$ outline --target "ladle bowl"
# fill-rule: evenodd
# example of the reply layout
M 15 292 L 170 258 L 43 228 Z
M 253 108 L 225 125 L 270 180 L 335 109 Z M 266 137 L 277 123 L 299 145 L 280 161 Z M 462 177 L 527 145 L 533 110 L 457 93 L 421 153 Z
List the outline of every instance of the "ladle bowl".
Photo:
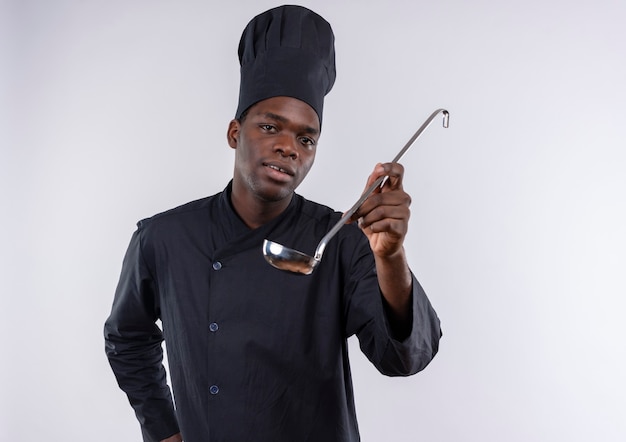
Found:
M 299 273 L 307 275 L 312 273 L 320 261 L 315 258 L 297 250 L 286 247 L 278 243 L 264 239 L 263 250 L 265 259 L 273 266 L 279 269 L 289 271 L 293 273 Z
M 286 247 L 278 243 L 265 239 L 263 245 L 263 254 L 267 262 L 276 268 L 294 273 L 308 275 L 312 273 L 321 261 L 324 250 L 327 244 L 334 235 L 340 230 L 363 203 L 376 189 L 384 184 L 384 180 L 388 177 L 384 176 L 379 178 L 363 193 L 359 199 L 341 218 L 321 240 L 316 249 L 314 257 L 297 250 Z M 449 122 L 449 114 L 447 110 L 443 109 L 436 109 L 416 132 L 391 162 L 394 163 L 398 162 L 403 155 L 439 113 L 443 113 L 443 127 L 447 129 Z

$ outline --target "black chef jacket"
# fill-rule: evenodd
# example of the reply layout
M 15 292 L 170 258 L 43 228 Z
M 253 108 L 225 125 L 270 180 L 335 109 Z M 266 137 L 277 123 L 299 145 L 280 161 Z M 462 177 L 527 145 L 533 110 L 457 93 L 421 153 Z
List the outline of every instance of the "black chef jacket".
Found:
M 271 268 L 262 255 L 262 241 L 267 238 L 312 255 L 320 239 L 342 215 L 295 194 L 288 208 L 276 219 L 254 230 L 247 227 L 230 206 L 230 184 L 223 193 L 195 201 L 139 222 L 126 254 L 111 313 L 105 324 L 106 353 L 121 388 L 126 392 L 141 425 L 145 441 L 158 441 L 181 430 L 185 442 L 229 441 L 359 441 L 346 339 L 356 333 L 362 350 L 379 371 L 389 376 L 414 374 L 424 368 L 436 354 L 441 334 L 437 317 L 419 283 L 413 276 L 413 319 L 410 335 L 399 342 L 390 330 L 376 276 L 374 258 L 365 235 L 354 225 L 346 225 L 330 242 L 316 271 L 307 277 Z M 161 343 L 165 339 L 176 410 L 166 382 Z M 162 331 L 154 322 L 162 320 Z

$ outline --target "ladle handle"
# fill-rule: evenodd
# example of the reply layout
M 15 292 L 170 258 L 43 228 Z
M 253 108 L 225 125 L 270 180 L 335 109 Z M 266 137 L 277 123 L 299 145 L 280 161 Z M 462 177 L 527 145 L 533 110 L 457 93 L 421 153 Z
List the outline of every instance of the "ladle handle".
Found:
M 388 176 L 380 177 L 371 185 L 366 190 L 359 199 L 349 210 L 345 212 L 341 218 L 321 240 L 316 250 L 314 259 L 320 260 L 327 243 L 345 224 L 349 219 L 360 207 L 364 202 L 381 184 Z M 439 113 L 443 113 L 443 127 L 447 129 L 449 122 L 449 114 L 447 110 L 443 109 L 436 109 L 428 118 L 404 146 L 390 163 L 397 163 L 411 146 Z

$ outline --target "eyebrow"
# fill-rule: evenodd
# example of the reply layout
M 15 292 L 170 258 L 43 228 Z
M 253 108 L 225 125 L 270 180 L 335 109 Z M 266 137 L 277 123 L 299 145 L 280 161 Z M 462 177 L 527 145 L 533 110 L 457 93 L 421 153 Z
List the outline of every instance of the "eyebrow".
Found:
M 272 119 L 278 122 L 284 123 L 288 123 L 289 119 L 283 116 L 269 112 L 267 112 L 263 115 L 267 118 Z M 303 126 L 302 131 L 308 134 L 315 135 L 319 135 L 320 131 L 310 126 Z

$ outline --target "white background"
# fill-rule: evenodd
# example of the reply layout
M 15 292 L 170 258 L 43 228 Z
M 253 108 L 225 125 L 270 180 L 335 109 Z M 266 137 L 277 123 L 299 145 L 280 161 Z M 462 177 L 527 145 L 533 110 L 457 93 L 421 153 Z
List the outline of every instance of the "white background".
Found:
M 356 200 L 375 162 L 389 160 L 434 109 L 445 106 L 451 113 L 449 130 L 436 121 L 405 157 L 406 187 L 413 197 L 411 228 L 406 244 L 412 265 L 442 320 L 444 334 L 439 355 L 423 373 L 404 379 L 382 377 L 360 354 L 355 341 L 350 341 L 357 406 L 363 441 L 626 441 L 626 326 L 624 322 L 626 253 L 626 5 L 620 1 L 332 1 L 302 2 L 327 18 L 335 29 L 338 79 L 326 101 L 324 129 L 315 166 L 299 193 L 343 211 Z M 226 125 L 235 112 L 238 90 L 237 43 L 247 20 L 278 3 L 266 1 L 129 1 L 4 0 L 0 14 L 0 202 L 1 350 L 0 439 L 8 441 L 139 441 L 138 425 L 109 368 L 103 351 L 102 324 L 108 315 L 123 256 L 137 220 L 221 190 L 232 174 L 233 154 L 225 142 Z

